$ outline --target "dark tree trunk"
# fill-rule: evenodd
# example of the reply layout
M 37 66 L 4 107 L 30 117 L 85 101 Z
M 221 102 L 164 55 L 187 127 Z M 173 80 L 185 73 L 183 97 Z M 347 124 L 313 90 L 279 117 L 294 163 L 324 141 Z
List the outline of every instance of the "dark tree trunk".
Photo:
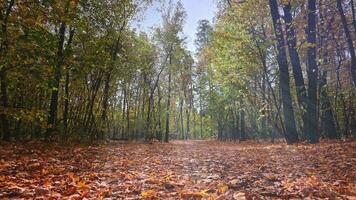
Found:
M 352 37 L 348 27 L 348 25 L 346 17 L 344 13 L 344 10 L 342 6 L 342 0 L 337 0 L 337 6 L 341 19 L 342 24 L 344 29 L 345 34 L 347 43 L 349 48 L 349 52 L 351 56 L 351 70 L 352 80 L 355 87 L 356 85 L 356 60 L 355 49 L 353 43 Z
M 1 28 L 3 37 L 1 38 L 0 55 L 0 59 L 7 57 L 8 41 L 7 35 L 8 35 L 7 29 L 8 17 L 9 17 L 13 7 L 15 3 L 15 0 L 12 0 L 6 4 L 6 10 L 3 17 L 2 13 L 1 12 L 2 23 Z M 0 82 L 1 86 L 0 90 L 1 100 L 1 105 L 4 109 L 8 108 L 8 101 L 7 86 L 8 88 L 7 81 L 7 74 L 6 69 L 2 69 L 1 71 L 0 69 Z M 2 127 L 3 135 L 3 140 L 8 141 L 10 140 L 12 135 L 10 131 L 9 122 L 7 118 L 6 114 L 1 114 L 0 117 Z
M 127 137 L 125 138 L 128 138 L 131 133 L 130 120 L 130 97 L 131 99 L 130 94 L 131 96 L 130 91 L 130 83 L 128 84 L 127 93 L 126 107 L 126 123 L 127 127 L 126 129 L 127 131 L 126 130 Z
M 167 102 L 166 113 L 167 111 L 166 116 L 166 128 L 164 141 L 167 142 L 169 141 L 169 137 L 170 125 L 169 127 L 170 123 L 169 124 L 170 117 L 170 113 L 171 97 L 171 90 L 172 74 L 171 69 L 169 69 L 168 86 Z M 170 65 L 171 63 L 171 57 L 170 59 Z
M 235 109 L 235 128 L 234 139 L 235 141 L 239 139 L 240 133 L 240 114 L 238 109 Z
M 199 97 L 199 105 L 200 109 L 199 113 L 200 123 L 200 139 L 203 139 L 203 115 L 202 110 L 203 112 L 202 97 L 202 93 L 200 88 Z
M 1 105 L 4 109 L 8 108 L 8 102 L 7 87 L 6 72 L 0 72 L 0 76 L 1 92 Z M 9 126 L 9 122 L 8 122 L 6 114 L 1 114 L 0 116 L 3 134 L 3 140 L 5 141 L 9 141 L 11 137 L 11 134 Z
M 107 119 L 107 111 L 109 104 L 108 102 L 109 98 L 110 84 L 111 76 L 111 72 L 106 72 L 104 76 L 104 86 L 103 95 L 102 108 L 101 119 L 104 124 Z
M 263 101 L 262 116 L 261 124 L 262 132 L 262 137 L 265 139 L 267 136 L 267 111 L 266 107 L 268 103 L 267 101 L 266 86 L 266 78 L 267 74 L 263 72 L 262 77 L 263 75 L 262 82 L 262 97 Z M 263 64 L 264 66 L 266 65 L 264 64 Z M 264 61 L 265 63 L 265 60 Z
M 107 116 L 107 112 L 109 101 L 110 84 L 111 78 L 111 74 L 113 70 L 114 66 L 111 66 L 106 72 L 104 76 L 105 76 L 104 81 L 104 88 L 103 95 L 102 108 L 101 119 L 101 123 L 106 124 Z M 114 43 L 111 54 L 112 62 L 115 63 L 117 59 L 117 55 L 119 52 L 121 48 L 120 44 L 121 42 L 121 35 L 120 35 L 115 43 Z M 125 26 L 126 26 L 126 23 L 124 23 L 121 28 L 120 31 L 121 32 L 123 31 Z
M 184 130 L 184 126 L 183 117 L 184 119 L 183 112 L 183 107 L 184 101 L 182 97 L 180 97 L 179 111 L 180 123 L 180 127 L 181 137 L 184 141 L 186 139 L 186 135 Z
M 48 126 L 46 135 L 46 139 L 47 139 L 51 136 L 52 132 L 56 131 L 57 127 L 57 118 L 58 106 L 59 88 L 61 76 L 61 69 L 63 64 L 64 56 L 64 43 L 65 39 L 66 23 L 62 21 L 59 31 L 59 37 L 57 53 L 57 63 L 54 70 L 55 72 L 54 77 L 51 81 L 50 86 L 51 90 L 51 97 L 49 111 L 48 122 Z
M 276 0 L 269 0 L 269 2 L 272 18 L 273 23 L 277 40 L 277 48 L 278 52 L 277 59 L 279 67 L 280 83 L 280 88 L 282 99 L 284 118 L 286 129 L 285 137 L 288 144 L 296 143 L 299 141 L 295 123 L 295 119 L 290 89 L 290 84 L 288 66 L 287 56 L 285 47 L 285 43 L 284 36 L 280 20 L 280 17 L 278 9 L 278 5 Z
M 70 77 L 69 70 L 68 68 L 66 73 L 65 80 L 65 94 L 64 111 L 63 115 L 64 131 L 64 138 L 67 139 L 68 135 L 68 121 L 69 105 L 69 79 Z
M 153 105 L 154 91 L 151 91 L 150 94 L 148 104 L 147 114 L 146 125 L 145 136 L 145 140 L 149 140 L 150 139 L 152 134 L 151 129 L 151 118 L 152 114 L 151 113 L 153 112 L 151 112 Z
M 126 135 L 125 122 L 126 110 L 127 108 L 126 109 L 127 102 L 126 104 L 127 98 L 127 94 L 126 83 L 124 83 L 123 88 L 123 97 L 122 112 L 122 139 L 126 139 Z
M 339 138 L 339 135 L 336 129 L 336 126 L 333 112 L 331 103 L 326 88 L 325 88 L 327 84 L 327 71 L 323 71 L 321 79 L 320 87 L 321 89 L 321 102 L 322 118 L 321 116 L 322 121 L 322 125 L 323 131 L 329 139 L 335 139 Z
M 317 107 L 318 103 L 317 95 L 318 93 L 318 69 L 317 62 L 316 27 L 316 0 L 308 0 L 308 25 L 306 30 L 308 39 L 308 61 L 307 69 L 308 79 L 308 93 L 307 110 L 306 114 L 307 122 L 304 127 L 304 132 L 307 136 L 309 142 L 314 144 L 319 142 L 318 125 Z
M 161 109 L 162 111 L 161 106 L 162 108 L 161 103 L 162 98 L 160 86 L 158 86 L 158 109 L 157 107 L 158 111 L 158 140 L 161 141 L 162 141 L 162 116 Z
M 352 23 L 353 25 L 354 31 L 356 34 L 356 12 L 355 14 L 356 10 L 355 12 L 354 0 L 350 0 L 350 4 L 352 11 Z
M 246 139 L 245 121 L 245 107 L 244 109 L 242 98 L 240 101 L 240 107 L 241 105 L 240 112 L 240 123 L 241 127 L 240 132 L 240 142 L 246 141 L 247 137 Z
M 291 6 L 290 2 L 283 7 L 284 13 L 284 19 L 286 24 L 287 34 L 287 42 L 290 58 L 291 63 L 292 65 L 292 69 L 296 87 L 296 91 L 298 100 L 299 107 L 301 110 L 305 110 L 306 106 L 307 95 L 301 66 L 300 58 L 296 48 L 297 44 L 297 40 L 294 27 L 293 26 L 293 19 L 291 13 Z M 306 113 L 302 112 L 302 117 L 303 125 L 307 123 L 305 114 Z

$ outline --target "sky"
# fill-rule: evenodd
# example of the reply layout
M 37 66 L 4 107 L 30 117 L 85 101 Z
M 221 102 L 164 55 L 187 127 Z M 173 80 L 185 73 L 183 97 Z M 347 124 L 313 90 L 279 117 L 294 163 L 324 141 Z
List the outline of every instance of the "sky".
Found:
M 206 19 L 212 22 L 213 19 L 217 10 L 216 4 L 216 0 L 181 0 L 184 6 L 185 10 L 187 14 L 186 22 L 184 28 L 184 36 L 188 37 L 186 41 L 188 49 L 193 52 L 195 51 L 194 43 L 196 31 L 198 24 L 198 20 Z M 144 14 L 141 22 L 139 22 L 139 29 L 146 32 L 150 32 L 150 28 L 156 25 L 161 25 L 161 15 L 157 9 L 161 7 L 159 3 L 155 3 L 154 5 L 148 8 Z M 169 0 L 163 0 L 168 1 Z

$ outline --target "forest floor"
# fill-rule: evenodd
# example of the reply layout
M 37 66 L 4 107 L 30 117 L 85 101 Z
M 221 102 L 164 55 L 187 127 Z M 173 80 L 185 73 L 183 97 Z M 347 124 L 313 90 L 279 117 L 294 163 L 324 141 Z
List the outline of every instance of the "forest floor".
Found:
M 292 199 L 303 199 L 307 197 L 314 199 L 322 198 L 331 199 L 356 199 L 356 142 L 323 142 L 318 145 L 300 145 L 288 146 L 284 144 L 230 143 L 224 143 L 213 141 L 174 141 L 168 144 L 155 143 L 151 144 L 113 142 L 106 144 L 90 146 L 77 145 L 43 144 L 35 142 L 16 144 L 0 144 L 0 199 L 31 199 L 35 197 L 39 199 Z

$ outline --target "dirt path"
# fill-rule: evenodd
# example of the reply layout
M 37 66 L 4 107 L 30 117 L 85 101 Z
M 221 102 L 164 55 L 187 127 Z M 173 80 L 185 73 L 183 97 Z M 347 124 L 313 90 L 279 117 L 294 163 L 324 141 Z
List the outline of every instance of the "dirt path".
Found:
M 57 199 L 67 198 L 72 199 L 96 199 L 101 198 L 116 199 L 239 199 L 304 198 L 308 197 L 317 198 L 330 198 L 353 199 L 356 194 L 356 143 L 325 143 L 315 146 L 308 145 L 288 146 L 281 144 L 272 145 L 251 143 L 245 144 L 222 143 L 210 141 L 194 141 L 184 142 L 176 141 L 169 144 L 140 144 L 136 143 L 124 144 L 116 142 L 105 145 L 90 147 L 84 146 L 80 147 L 57 145 L 48 146 L 35 143 L 16 145 L 5 145 L 0 151 L 0 198 L 22 198 L 43 197 Z

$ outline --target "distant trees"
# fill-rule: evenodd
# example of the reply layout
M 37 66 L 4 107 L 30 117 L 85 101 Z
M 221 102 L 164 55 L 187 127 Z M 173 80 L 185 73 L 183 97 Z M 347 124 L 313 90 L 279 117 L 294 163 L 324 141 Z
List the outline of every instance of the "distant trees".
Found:
M 181 3 L 168 2 L 162 13 L 162 27 L 156 27 L 152 37 L 131 30 L 130 24 L 134 17 L 153 1 L 99 1 L 95 0 L 83 1 L 68 0 L 63 2 L 41 1 L 30 3 L 23 1 L 5 1 L 1 3 L 1 66 L 0 70 L 1 96 L 0 118 L 1 122 L 1 135 L 4 140 L 35 138 L 82 140 L 80 141 L 109 138 L 116 139 L 127 139 L 164 140 L 168 142 L 169 138 L 189 139 L 197 136 L 201 131 L 196 126 L 197 111 L 194 102 L 194 88 L 196 88 L 193 78 L 195 71 L 193 59 L 186 47 L 185 40 L 182 33 L 185 16 L 185 12 Z M 176 123 L 178 118 L 180 123 Z

